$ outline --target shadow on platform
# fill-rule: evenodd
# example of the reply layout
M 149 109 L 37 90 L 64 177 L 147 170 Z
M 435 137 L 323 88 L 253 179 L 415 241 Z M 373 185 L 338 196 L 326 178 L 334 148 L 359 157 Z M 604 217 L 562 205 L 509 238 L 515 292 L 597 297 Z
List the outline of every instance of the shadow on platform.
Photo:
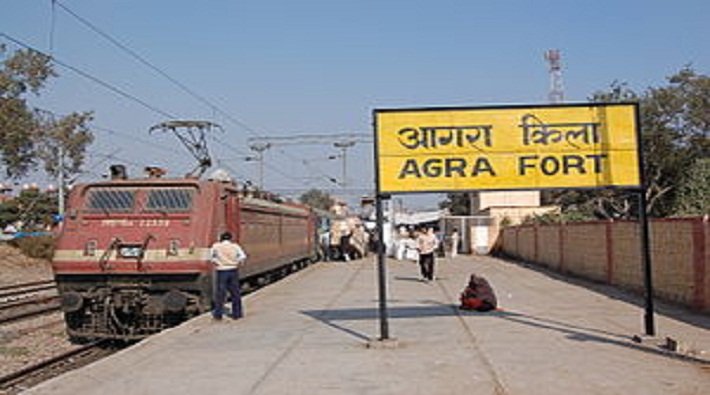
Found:
M 330 309 L 318 310 L 311 310 L 301 311 L 302 314 L 318 320 L 331 327 L 342 331 L 362 340 L 370 340 L 370 337 L 341 325 L 339 322 L 369 320 L 374 321 L 379 320 L 379 309 L 375 307 L 369 308 Z M 411 306 L 395 306 L 387 308 L 387 315 L 389 319 L 404 319 L 460 316 L 462 313 L 475 315 L 475 314 L 488 316 L 501 314 L 503 315 L 516 313 L 498 312 L 481 313 L 471 312 L 463 312 L 455 305 L 445 304 L 435 301 L 423 300 L 418 302 L 423 305 Z
M 543 265 L 526 262 L 507 257 L 495 256 L 495 258 L 523 268 L 535 271 L 552 279 L 582 287 L 606 296 L 612 299 L 621 301 L 641 308 L 645 308 L 645 300 L 641 290 L 636 290 L 589 279 L 569 272 L 559 272 Z M 706 330 L 710 330 L 710 315 L 692 309 L 686 306 L 680 304 L 667 301 L 655 295 L 654 300 L 655 312 Z
M 613 345 L 661 356 L 705 364 L 710 364 L 709 360 L 702 358 L 675 353 L 659 347 L 633 342 L 630 335 L 611 332 L 606 330 L 581 326 L 551 319 L 502 310 L 497 310 L 489 312 L 479 312 L 459 309 L 457 305 L 445 304 L 439 302 L 425 300 L 418 302 L 423 305 L 388 307 L 387 312 L 388 319 L 423 319 L 455 316 L 464 320 L 470 317 L 493 318 L 531 327 L 536 329 L 557 332 L 563 335 L 565 339 L 580 342 L 594 342 Z M 301 311 L 300 313 L 317 320 L 330 327 L 336 329 L 365 342 L 372 340 L 371 337 L 346 326 L 348 321 L 358 321 L 367 320 L 375 322 L 380 319 L 378 307 L 371 308 L 357 308 L 310 310 Z

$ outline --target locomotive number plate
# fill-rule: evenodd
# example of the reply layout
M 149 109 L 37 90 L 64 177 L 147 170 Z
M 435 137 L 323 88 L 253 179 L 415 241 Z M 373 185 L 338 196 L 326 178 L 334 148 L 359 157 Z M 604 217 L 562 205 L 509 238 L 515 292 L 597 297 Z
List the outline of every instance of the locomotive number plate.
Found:
M 126 245 L 119 247 L 118 251 L 120 256 L 123 258 L 137 258 L 141 257 L 143 253 L 142 246 L 138 245 Z

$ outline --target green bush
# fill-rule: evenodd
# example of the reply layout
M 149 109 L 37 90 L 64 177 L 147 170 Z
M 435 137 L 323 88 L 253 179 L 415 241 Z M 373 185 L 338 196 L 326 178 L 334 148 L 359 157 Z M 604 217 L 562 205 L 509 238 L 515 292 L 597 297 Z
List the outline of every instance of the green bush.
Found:
M 17 248 L 25 255 L 34 258 L 49 260 L 53 259 L 54 249 L 55 236 L 35 236 L 33 237 L 24 237 L 10 241 L 12 242 L 9 243 Z

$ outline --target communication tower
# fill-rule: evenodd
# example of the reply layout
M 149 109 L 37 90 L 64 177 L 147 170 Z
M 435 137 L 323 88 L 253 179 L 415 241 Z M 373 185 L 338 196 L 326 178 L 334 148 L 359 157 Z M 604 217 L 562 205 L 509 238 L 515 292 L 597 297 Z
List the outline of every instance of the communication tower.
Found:
M 550 82 L 550 89 L 548 97 L 550 103 L 560 103 L 564 102 L 564 94 L 562 74 L 561 57 L 560 51 L 556 49 L 546 50 L 544 57 L 549 64 Z

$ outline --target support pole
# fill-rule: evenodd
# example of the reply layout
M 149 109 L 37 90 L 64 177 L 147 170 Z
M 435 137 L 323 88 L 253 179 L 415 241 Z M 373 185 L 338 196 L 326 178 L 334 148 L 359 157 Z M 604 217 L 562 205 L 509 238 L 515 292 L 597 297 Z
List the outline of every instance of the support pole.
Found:
M 647 205 L 645 187 L 638 191 L 639 212 L 640 239 L 642 262 L 643 262 L 644 276 L 645 308 L 644 320 L 645 326 L 645 332 L 647 336 L 655 336 L 654 311 L 652 274 L 652 266 L 650 250 L 649 233 L 649 227 L 646 213 Z
M 341 179 L 341 187 L 346 190 L 347 186 L 347 152 L 348 148 L 355 146 L 355 141 L 341 141 L 339 142 L 335 142 L 334 145 L 337 148 L 341 149 L 342 166 Z
M 651 336 L 655 336 L 653 293 L 652 270 L 652 264 L 650 250 L 649 228 L 647 216 L 647 201 L 646 196 L 647 186 L 645 178 L 645 168 L 643 151 L 643 144 L 639 106 L 635 103 L 634 108 L 637 138 L 637 154 L 639 165 L 638 171 L 640 188 L 637 191 L 639 210 L 638 219 L 640 230 L 640 245 L 644 276 L 645 310 L 644 318 L 645 330 L 646 335 Z
M 257 159 L 259 168 L 258 169 L 259 173 L 258 178 L 259 176 L 259 182 L 258 189 L 264 191 L 264 152 L 271 147 L 271 143 L 258 143 L 250 145 L 250 149 L 258 153 Z
M 65 211 L 65 175 L 64 150 L 61 144 L 58 149 L 58 188 L 57 192 L 58 200 L 58 213 L 61 218 L 63 218 Z
M 378 272 L 379 306 L 380 332 L 380 340 L 385 340 L 389 339 L 388 317 L 387 307 L 386 272 L 385 260 L 386 260 L 385 252 L 384 233 L 383 196 L 378 193 L 375 200 L 376 206 L 376 218 L 378 234 L 377 252 Z

